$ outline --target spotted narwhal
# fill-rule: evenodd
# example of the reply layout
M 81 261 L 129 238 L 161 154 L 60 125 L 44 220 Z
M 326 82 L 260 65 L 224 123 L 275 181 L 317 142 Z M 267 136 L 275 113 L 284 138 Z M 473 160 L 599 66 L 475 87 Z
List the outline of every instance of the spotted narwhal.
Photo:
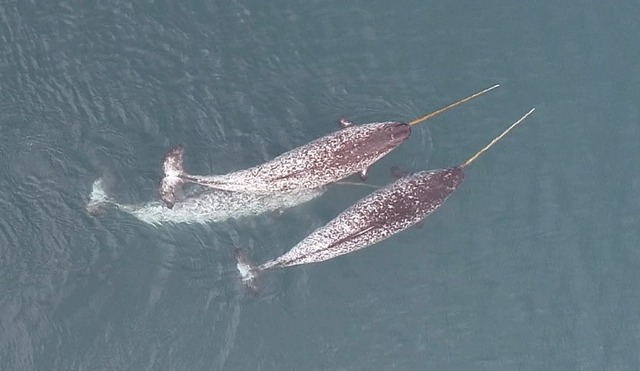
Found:
M 242 251 L 236 250 L 237 267 L 245 284 L 251 286 L 255 277 L 259 274 L 268 270 L 324 261 L 361 249 L 379 242 L 416 224 L 436 210 L 457 188 L 464 179 L 464 169 L 535 110 L 532 109 L 486 146 L 461 165 L 439 170 L 422 171 L 402 177 L 389 185 L 374 192 L 354 204 L 324 226 L 317 229 L 301 241 L 289 251 L 281 256 L 258 266 L 252 265 Z
M 160 197 L 170 209 L 176 203 L 176 192 L 184 182 L 190 182 L 221 190 L 264 194 L 296 192 L 302 190 L 314 189 L 330 184 L 359 172 L 362 179 L 366 179 L 369 167 L 404 142 L 411 135 L 411 127 L 447 110 L 477 97 L 500 86 L 498 84 L 410 122 L 382 122 L 354 125 L 346 119 L 340 119 L 341 130 L 329 134 L 282 154 L 270 161 L 250 168 L 222 175 L 199 176 L 187 174 L 183 168 L 184 149 L 182 144 L 166 152 L 163 168 L 163 176 L 159 189 Z
M 239 219 L 271 212 L 281 211 L 312 200 L 326 192 L 326 187 L 322 187 L 283 194 L 258 194 L 234 192 L 196 186 L 194 189 L 189 190 L 173 208 L 169 209 L 158 201 L 153 201 L 134 204 L 126 204 L 115 201 L 105 190 L 103 177 L 94 182 L 90 198 L 86 208 L 89 213 L 95 215 L 108 206 L 127 213 L 144 222 L 155 225 L 165 224 L 222 222 L 231 219 Z

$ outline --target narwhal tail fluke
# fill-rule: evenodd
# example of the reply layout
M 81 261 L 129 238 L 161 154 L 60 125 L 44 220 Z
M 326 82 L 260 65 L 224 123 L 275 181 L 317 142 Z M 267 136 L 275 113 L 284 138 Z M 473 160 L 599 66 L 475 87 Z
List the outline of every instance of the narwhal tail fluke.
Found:
M 251 262 L 247 256 L 245 251 L 239 248 L 235 248 L 234 255 L 237 264 L 237 268 L 241 276 L 242 281 L 244 286 L 254 293 L 257 292 L 257 285 L 256 281 L 261 269 Z
M 160 197 L 167 207 L 172 208 L 176 202 L 177 198 L 177 194 L 181 191 L 184 181 L 182 177 L 185 175 L 183 167 L 184 147 L 181 143 L 166 152 L 162 168 L 163 172 L 163 176 L 159 188 Z
M 102 213 L 109 204 L 113 204 L 115 203 L 111 200 L 106 191 L 104 178 L 101 177 L 94 181 L 91 192 L 89 201 L 86 206 L 87 212 L 92 215 L 96 215 Z

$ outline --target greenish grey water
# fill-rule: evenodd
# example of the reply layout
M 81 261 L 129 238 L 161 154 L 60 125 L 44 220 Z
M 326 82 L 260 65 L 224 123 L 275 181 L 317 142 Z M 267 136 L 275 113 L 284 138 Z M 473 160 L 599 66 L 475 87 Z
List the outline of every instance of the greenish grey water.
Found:
M 640 368 L 640 251 L 640 165 L 640 112 L 640 46 L 637 2 L 529 2 L 491 1 L 474 4 L 311 1 L 305 3 L 245 1 L 119 2 L 0 2 L 0 202 L 4 211 L 0 229 L 0 370 L 359 370 L 380 369 L 423 370 L 628 370 Z M 498 90 L 443 115 L 416 129 L 410 140 L 372 168 L 370 183 L 387 184 L 389 166 L 399 164 L 410 170 L 445 167 L 463 161 L 531 107 L 538 108 L 532 117 L 468 169 L 466 181 L 422 229 L 411 229 L 373 247 L 332 261 L 270 273 L 261 296 L 247 297 L 239 285 L 231 250 L 242 245 L 259 261 L 275 257 L 368 192 L 367 188 L 334 188 L 320 199 L 288 211 L 279 218 L 269 215 L 225 223 L 152 227 L 114 210 L 94 219 L 83 211 L 95 178 L 105 176 L 115 197 L 131 203 L 154 199 L 162 154 L 171 144 L 186 143 L 188 168 L 198 173 L 220 173 L 256 164 L 338 128 L 335 119 L 344 115 L 357 122 L 408 120 L 495 83 L 502 84 Z

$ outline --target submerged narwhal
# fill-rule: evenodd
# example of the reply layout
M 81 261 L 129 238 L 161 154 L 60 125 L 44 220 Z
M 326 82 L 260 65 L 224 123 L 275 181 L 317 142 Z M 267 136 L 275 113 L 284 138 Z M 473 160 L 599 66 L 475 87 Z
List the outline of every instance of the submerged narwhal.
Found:
M 242 251 L 236 248 L 237 267 L 245 284 L 252 287 L 254 278 L 259 274 L 268 270 L 323 261 L 356 251 L 381 241 L 416 224 L 436 210 L 457 188 L 464 179 L 464 169 L 527 117 L 536 109 L 532 109 L 501 134 L 461 165 L 438 170 L 422 171 L 402 177 L 389 185 L 374 192 L 354 204 L 324 226 L 317 229 L 301 241 L 288 252 L 259 266 L 252 265 Z
M 366 179 L 368 167 L 396 148 L 410 136 L 412 126 L 425 121 L 447 110 L 477 97 L 500 86 L 497 84 L 410 122 L 382 122 L 354 125 L 346 119 L 340 119 L 341 130 L 326 135 L 280 155 L 272 160 L 257 166 L 221 175 L 200 176 L 187 174 L 183 167 L 184 147 L 180 145 L 169 150 L 165 156 L 163 166 L 163 176 L 159 188 L 160 198 L 170 209 L 177 201 L 177 193 L 183 183 L 190 182 L 220 190 L 251 193 L 266 194 L 295 192 L 319 188 L 343 179 L 358 172 L 362 179 Z
M 157 225 L 185 223 L 200 223 L 221 222 L 233 219 L 239 219 L 274 212 L 280 212 L 312 200 L 320 196 L 326 191 L 327 187 L 322 187 L 283 194 L 259 194 L 232 192 L 197 186 L 187 190 L 179 202 L 173 208 L 169 209 L 160 202 L 154 201 L 131 204 L 122 203 L 114 199 L 107 191 L 104 178 L 100 178 L 94 182 L 89 201 L 86 206 L 87 211 L 93 215 L 99 214 L 109 207 L 125 212 L 146 223 Z

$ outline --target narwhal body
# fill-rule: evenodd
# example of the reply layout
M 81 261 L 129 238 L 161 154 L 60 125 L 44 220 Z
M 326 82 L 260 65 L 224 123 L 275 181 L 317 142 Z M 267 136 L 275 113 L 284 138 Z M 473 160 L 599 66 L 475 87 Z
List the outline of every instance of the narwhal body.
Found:
M 160 196 L 170 208 L 176 203 L 175 188 L 185 182 L 191 182 L 220 190 L 262 194 L 286 193 L 319 188 L 359 172 L 364 179 L 366 175 L 368 167 L 400 145 L 410 136 L 411 127 L 408 123 L 394 122 L 383 122 L 358 125 L 350 125 L 338 131 L 331 133 L 285 153 L 265 163 L 249 168 L 221 175 L 197 176 L 184 173 L 182 162 L 184 149 L 181 145 L 166 152 L 163 168 L 164 176 L 160 188 Z
M 312 200 L 326 192 L 326 187 L 279 194 L 260 194 L 232 192 L 202 187 L 190 190 L 173 208 L 169 209 L 158 201 L 153 201 L 134 204 L 126 204 L 118 202 L 108 195 L 104 186 L 104 180 L 100 178 L 94 182 L 91 196 L 86 208 L 92 214 L 96 214 L 106 207 L 110 206 L 125 212 L 146 223 L 157 225 L 163 224 L 223 222 L 232 219 L 239 219 L 271 212 L 278 212 Z
M 534 111 L 532 110 L 463 164 L 449 168 L 419 172 L 402 177 L 389 185 L 374 192 L 352 205 L 324 226 L 317 229 L 286 253 L 257 267 L 249 263 L 248 259 L 240 252 L 236 252 L 238 267 L 246 284 L 251 284 L 256 275 L 267 270 L 324 261 L 365 248 L 388 238 L 418 223 L 432 213 L 454 192 L 464 179 L 464 168 Z
M 461 167 L 429 171 L 423 171 L 406 176 L 386 187 L 372 193 L 351 206 L 327 224 L 313 232 L 285 254 L 260 266 L 259 270 L 278 268 L 323 261 L 347 254 L 383 240 L 417 223 L 436 210 L 458 186 L 465 176 Z
M 272 160 L 256 166 L 226 174 L 202 176 L 187 174 L 183 168 L 184 148 L 180 145 L 167 152 L 163 166 L 163 178 L 160 185 L 160 197 L 170 209 L 176 203 L 176 191 L 186 181 L 217 189 L 238 192 L 266 194 L 294 192 L 326 186 L 358 172 L 362 179 L 366 178 L 369 167 L 396 148 L 410 137 L 411 127 L 453 107 L 470 100 L 499 86 L 495 85 L 489 88 L 408 123 L 391 121 L 355 125 L 344 119 L 340 120 L 341 130 L 326 135 L 280 155 Z

